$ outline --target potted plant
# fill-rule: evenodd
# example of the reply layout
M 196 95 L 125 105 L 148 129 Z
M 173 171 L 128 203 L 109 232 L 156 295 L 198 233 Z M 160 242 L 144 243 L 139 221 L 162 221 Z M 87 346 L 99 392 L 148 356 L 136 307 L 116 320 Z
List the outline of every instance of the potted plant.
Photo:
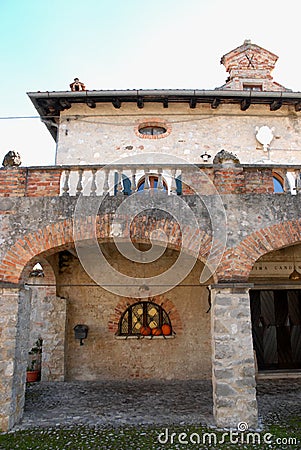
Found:
M 41 365 L 42 343 L 42 339 L 40 338 L 36 341 L 35 345 L 32 348 L 28 353 L 28 359 L 27 370 L 26 381 L 29 382 L 35 382 L 39 380 L 40 378 Z

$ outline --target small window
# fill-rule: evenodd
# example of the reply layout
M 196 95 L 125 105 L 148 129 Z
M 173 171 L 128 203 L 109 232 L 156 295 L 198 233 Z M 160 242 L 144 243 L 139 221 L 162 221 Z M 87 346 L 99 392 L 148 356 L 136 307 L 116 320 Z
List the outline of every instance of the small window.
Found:
M 164 121 L 158 118 L 152 118 L 150 119 L 146 119 L 137 124 L 135 128 L 135 133 L 139 138 L 146 139 L 151 139 L 155 140 L 167 137 L 171 132 L 171 126 Z
M 139 128 L 139 133 L 143 135 L 145 135 L 156 136 L 161 135 L 167 132 L 167 129 L 163 127 L 159 126 L 147 126 Z
M 149 301 L 142 301 L 134 304 L 128 307 L 128 308 L 123 314 L 120 320 L 118 334 L 121 336 L 134 336 L 138 337 L 151 336 L 168 336 L 172 334 L 172 326 L 168 315 L 164 309 L 161 306 Z
M 246 91 L 262 91 L 262 85 L 260 84 L 243 84 L 243 90 Z
M 29 275 L 29 277 L 44 277 L 44 273 L 43 268 L 40 263 L 36 263 L 32 269 Z

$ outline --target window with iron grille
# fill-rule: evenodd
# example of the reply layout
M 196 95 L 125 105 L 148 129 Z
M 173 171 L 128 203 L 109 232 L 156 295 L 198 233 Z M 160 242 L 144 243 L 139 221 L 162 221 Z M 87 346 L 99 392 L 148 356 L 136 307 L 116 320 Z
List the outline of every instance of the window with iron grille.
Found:
M 161 126 L 157 126 L 153 125 L 155 126 L 144 126 L 140 128 L 139 129 L 139 133 L 145 135 L 155 135 L 153 136 L 165 134 L 167 132 L 166 128 L 165 128 Z
M 172 334 L 172 326 L 168 315 L 164 309 L 159 305 L 149 301 L 142 301 L 129 306 L 122 316 L 119 323 L 119 330 L 118 334 L 121 336 L 157 336 L 161 335 L 166 336 Z

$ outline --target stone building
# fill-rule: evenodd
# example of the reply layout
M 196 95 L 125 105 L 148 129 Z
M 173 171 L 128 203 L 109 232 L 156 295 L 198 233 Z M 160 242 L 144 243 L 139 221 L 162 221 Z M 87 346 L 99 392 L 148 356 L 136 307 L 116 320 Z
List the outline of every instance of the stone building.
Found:
M 82 88 L 59 92 L 35 92 L 28 95 L 57 144 L 56 165 L 47 167 L 25 167 L 8 164 L 0 170 L 1 222 L 0 273 L 1 346 L 0 429 L 9 429 L 22 418 L 28 353 L 38 339 L 42 339 L 41 379 L 51 381 L 125 379 L 212 379 L 215 421 L 218 427 L 234 426 L 243 421 L 254 427 L 257 423 L 256 377 L 295 374 L 301 369 L 300 216 L 301 120 L 301 94 L 287 89 L 272 79 L 271 73 L 278 56 L 246 40 L 241 46 L 223 56 L 221 61 L 230 75 L 226 84 L 214 90 L 158 90 L 92 91 Z

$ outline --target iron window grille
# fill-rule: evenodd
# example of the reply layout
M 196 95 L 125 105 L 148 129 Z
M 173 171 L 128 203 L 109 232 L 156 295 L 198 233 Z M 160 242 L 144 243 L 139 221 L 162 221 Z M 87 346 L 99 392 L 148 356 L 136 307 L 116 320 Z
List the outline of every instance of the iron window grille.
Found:
M 121 317 L 119 324 L 118 335 L 123 336 L 137 336 L 139 337 L 143 335 L 142 330 L 148 327 L 152 330 L 150 331 L 161 329 L 163 325 L 168 325 L 170 328 L 170 336 L 172 333 L 172 326 L 168 315 L 164 309 L 159 305 L 150 301 L 140 301 L 128 307 Z
M 141 126 L 143 127 L 139 128 L 139 133 L 144 135 L 148 135 L 155 136 L 165 134 L 167 131 L 165 127 L 159 126 Z

